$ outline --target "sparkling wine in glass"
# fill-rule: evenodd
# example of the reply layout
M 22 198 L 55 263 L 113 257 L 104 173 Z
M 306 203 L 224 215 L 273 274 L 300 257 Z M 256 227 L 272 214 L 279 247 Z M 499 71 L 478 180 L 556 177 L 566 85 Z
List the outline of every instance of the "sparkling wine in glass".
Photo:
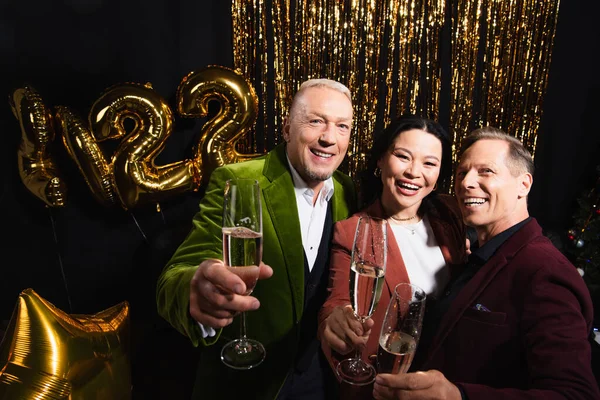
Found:
M 408 283 L 400 283 L 395 287 L 393 295 L 387 309 L 380 336 L 377 357 L 377 368 L 379 373 L 406 373 L 410 367 L 421 335 L 426 299 L 426 293 L 418 286 Z
M 227 180 L 224 195 L 223 222 L 222 226 L 223 244 L 223 260 L 226 267 L 244 281 L 246 285 L 245 295 L 251 294 L 257 282 L 259 274 L 259 266 L 262 259 L 262 213 L 259 183 L 252 179 L 233 179 Z M 227 343 L 221 351 L 221 358 L 224 364 L 235 369 L 246 370 L 257 366 L 264 360 L 266 353 L 264 346 L 259 342 L 246 336 L 246 322 L 245 313 L 241 313 L 240 337 Z
M 364 322 L 372 315 L 376 308 L 380 298 L 385 279 L 385 274 L 387 255 L 387 221 L 383 219 L 365 216 L 359 218 L 355 233 L 351 259 L 349 288 L 351 303 L 355 316 L 359 321 Z M 376 372 L 372 365 L 363 361 L 361 349 L 357 348 L 353 357 L 341 361 L 336 367 L 339 378 L 353 385 L 365 385 L 371 383 L 375 378 Z

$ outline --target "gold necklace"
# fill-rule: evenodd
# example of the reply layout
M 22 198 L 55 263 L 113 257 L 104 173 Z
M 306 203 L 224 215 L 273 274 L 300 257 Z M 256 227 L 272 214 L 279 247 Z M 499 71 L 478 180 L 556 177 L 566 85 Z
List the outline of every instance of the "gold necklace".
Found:
M 413 215 L 413 216 L 405 218 L 400 218 L 392 216 L 389 217 L 394 221 L 403 222 L 404 222 L 412 220 L 417 218 L 418 214 Z M 416 230 L 414 224 L 413 225 L 399 224 L 394 224 L 400 226 L 403 228 L 408 230 L 411 234 L 411 235 L 415 235 Z
M 390 216 L 390 218 L 396 221 L 398 221 L 402 222 L 412 220 L 416 218 L 417 216 L 417 214 L 414 215 L 410 217 L 404 218 L 400 218 L 392 216 Z

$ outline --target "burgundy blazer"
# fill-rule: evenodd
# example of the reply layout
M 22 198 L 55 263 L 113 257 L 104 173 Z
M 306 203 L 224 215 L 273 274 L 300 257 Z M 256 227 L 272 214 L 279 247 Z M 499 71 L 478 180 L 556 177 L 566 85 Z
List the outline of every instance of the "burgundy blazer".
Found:
M 469 400 L 524 399 L 579 399 L 583 400 L 600 399 L 600 394 L 591 367 L 591 347 L 588 339 L 593 317 L 592 303 L 588 289 L 574 266 L 542 235 L 542 231 L 536 220 L 532 219 L 506 241 L 460 292 L 443 318 L 422 365 L 417 367 L 422 370 L 436 369 L 464 390 Z M 481 311 L 473 307 L 479 303 L 490 311 Z
M 343 306 L 351 304 L 349 294 L 349 275 L 351 260 L 351 253 L 358 217 L 367 215 L 375 217 L 385 218 L 381 203 L 377 201 L 365 209 L 345 220 L 339 221 L 335 224 L 331 250 L 329 286 L 329 295 L 319 314 L 319 322 L 318 335 L 321 341 L 321 346 L 330 364 L 334 369 L 339 361 L 351 355 L 343 356 L 332 350 L 322 338 L 322 333 L 325 326 L 324 321 L 336 306 Z M 462 267 L 466 258 L 466 232 L 456 200 L 453 196 L 445 195 L 438 195 L 433 207 L 427 213 L 435 238 L 450 269 L 451 275 L 455 274 L 458 268 Z M 398 283 L 409 282 L 406 268 L 392 230 L 389 224 L 387 229 L 388 243 L 388 249 L 385 282 L 379 304 L 371 317 L 375 323 L 372 329 L 365 349 L 362 354 L 365 361 L 369 361 L 369 356 L 376 355 L 381 327 L 393 290 Z

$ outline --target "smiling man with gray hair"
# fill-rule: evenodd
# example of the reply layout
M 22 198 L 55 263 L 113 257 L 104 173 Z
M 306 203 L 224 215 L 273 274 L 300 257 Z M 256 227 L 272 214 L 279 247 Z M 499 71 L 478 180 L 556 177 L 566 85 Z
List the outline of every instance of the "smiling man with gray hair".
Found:
M 355 210 L 356 194 L 352 180 L 337 170 L 346 155 L 352 129 L 353 111 L 350 93 L 342 83 L 326 79 L 313 79 L 303 83 L 295 96 L 282 129 L 284 142 L 261 158 L 218 168 L 212 174 L 205 195 L 193 220 L 194 227 L 168 263 L 159 279 L 157 290 L 158 312 L 196 346 L 202 346 L 193 399 L 330 399 L 336 382 L 317 342 L 317 313 L 325 299 L 329 271 L 328 267 L 329 249 L 333 223 L 346 218 Z M 260 279 L 251 296 L 244 296 L 246 289 L 244 281 L 227 269 L 222 262 L 221 220 L 223 212 L 222 204 L 225 181 L 232 178 L 254 178 L 260 183 L 263 212 L 263 262 L 260 268 Z M 259 366 L 244 371 L 228 368 L 221 362 L 220 351 L 224 344 L 240 334 L 240 318 L 234 316 L 246 310 L 248 334 L 266 347 L 266 358 Z

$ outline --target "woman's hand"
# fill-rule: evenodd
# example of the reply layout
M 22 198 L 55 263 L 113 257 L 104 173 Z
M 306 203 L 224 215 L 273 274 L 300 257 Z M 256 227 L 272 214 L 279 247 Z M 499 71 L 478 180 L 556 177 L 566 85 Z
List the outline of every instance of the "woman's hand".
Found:
M 325 326 L 322 337 L 332 349 L 340 354 L 344 355 L 356 349 L 365 345 L 371 331 L 374 321 L 369 318 L 363 324 L 357 319 L 350 305 L 340 306 L 334 308 L 325 321 Z

